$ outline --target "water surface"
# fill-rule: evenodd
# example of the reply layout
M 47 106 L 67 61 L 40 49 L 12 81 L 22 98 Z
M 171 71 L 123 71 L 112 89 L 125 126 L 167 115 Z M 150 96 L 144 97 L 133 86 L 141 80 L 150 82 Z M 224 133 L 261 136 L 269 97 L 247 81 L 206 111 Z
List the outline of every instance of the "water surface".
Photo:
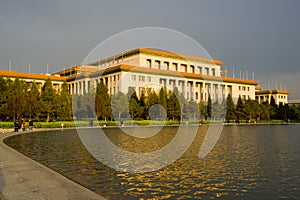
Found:
M 222 134 L 213 150 L 205 158 L 201 159 L 197 156 L 208 126 L 200 127 L 194 141 L 182 157 L 167 167 L 155 172 L 139 173 L 135 174 L 115 171 L 96 160 L 81 143 L 76 130 L 48 131 L 13 136 L 6 139 L 5 143 L 27 156 L 32 158 L 54 170 L 109 199 L 135 199 L 144 198 L 165 199 L 169 198 L 176 199 L 293 199 L 300 199 L 300 125 L 274 125 L 234 126 L 224 126 Z M 133 152 L 146 152 L 160 149 L 174 138 L 177 127 L 164 127 L 159 134 L 149 138 L 136 138 L 125 134 L 118 128 L 111 128 L 103 129 L 110 140 L 120 147 Z M 85 129 L 87 134 L 96 129 Z M 187 135 L 190 127 L 185 127 Z M 127 128 L 137 132 L 137 128 Z

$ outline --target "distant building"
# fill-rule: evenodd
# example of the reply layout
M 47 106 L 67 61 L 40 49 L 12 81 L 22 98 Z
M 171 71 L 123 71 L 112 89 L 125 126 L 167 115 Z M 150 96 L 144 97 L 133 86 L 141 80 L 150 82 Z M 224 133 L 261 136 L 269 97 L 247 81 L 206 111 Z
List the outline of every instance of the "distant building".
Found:
M 255 81 L 235 78 L 222 77 L 221 61 L 191 56 L 183 55 L 161 50 L 144 48 L 139 48 L 123 53 L 119 54 L 89 63 L 84 66 L 78 66 L 55 73 L 56 74 L 67 78 L 70 88 L 71 94 L 81 95 L 90 91 L 94 91 L 100 80 L 104 81 L 108 88 L 108 90 L 111 95 L 121 92 L 126 93 L 129 87 L 133 87 L 138 94 L 143 90 L 150 88 L 157 92 L 162 87 L 172 90 L 175 86 L 184 95 L 186 99 L 192 99 L 196 101 L 207 102 L 209 94 L 213 101 L 221 101 L 225 100 L 228 94 L 231 94 L 235 102 L 240 95 L 244 100 L 249 99 L 255 99 L 255 88 L 259 83 Z
M 0 70 L 0 76 L 13 80 L 14 80 L 18 77 L 19 79 L 24 81 L 28 84 L 30 84 L 34 82 L 37 84 L 39 89 L 41 89 L 41 88 L 47 79 L 50 79 L 55 90 L 56 88 L 57 92 L 62 86 L 65 80 L 66 82 L 66 77 L 61 77 L 57 75 L 53 75 L 47 74 L 48 75 L 40 74 L 31 74 L 20 72 L 5 70 Z
M 268 102 L 270 103 L 272 97 L 273 97 L 277 105 L 281 104 L 279 103 L 286 104 L 288 103 L 288 95 L 291 93 L 285 90 L 257 90 L 255 93 L 256 99 L 259 103 Z
M 299 110 L 300 108 L 300 99 L 296 99 L 292 100 L 288 100 L 288 105 L 291 106 L 295 105 Z

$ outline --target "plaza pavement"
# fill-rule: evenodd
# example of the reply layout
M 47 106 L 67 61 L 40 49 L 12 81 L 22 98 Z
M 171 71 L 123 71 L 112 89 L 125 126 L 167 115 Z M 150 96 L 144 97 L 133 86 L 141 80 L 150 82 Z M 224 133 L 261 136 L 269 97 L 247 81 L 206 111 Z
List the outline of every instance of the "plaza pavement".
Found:
M 3 200 L 68 200 L 66 199 L 75 200 L 89 200 L 104 199 L 103 197 L 76 183 L 70 180 L 56 172 L 21 154 L 3 143 L 3 139 L 16 133 L 0 133 L 0 199 Z

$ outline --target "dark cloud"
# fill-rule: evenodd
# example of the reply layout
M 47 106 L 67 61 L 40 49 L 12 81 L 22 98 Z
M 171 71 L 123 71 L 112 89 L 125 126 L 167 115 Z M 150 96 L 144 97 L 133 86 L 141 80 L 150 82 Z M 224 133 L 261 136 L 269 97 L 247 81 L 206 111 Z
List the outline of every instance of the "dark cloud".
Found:
M 287 84 L 287 89 L 294 88 L 295 80 L 288 78 L 288 74 L 300 74 L 300 69 L 298 63 L 300 41 L 299 12 L 300 2 L 295 0 L 281 1 L 274 0 L 260 1 L 179 1 L 175 0 L 165 1 L 98 1 L 94 0 L 82 1 L 73 1 L 69 0 L 63 1 L 39 1 L 35 0 L 21 1 L 0 1 L 0 69 L 7 69 L 10 60 L 15 70 L 26 71 L 28 64 L 31 64 L 31 72 L 44 73 L 48 64 L 51 72 L 80 63 L 97 44 L 114 34 L 133 28 L 148 26 L 154 26 L 174 29 L 192 37 L 202 45 L 210 54 L 214 58 L 222 60 L 225 67 L 232 71 L 247 70 L 250 74 L 252 70 L 260 80 L 268 77 L 263 82 L 275 82 L 270 74 L 280 74 L 288 79 L 282 80 Z M 300 98 L 300 93 L 293 91 L 293 97 Z

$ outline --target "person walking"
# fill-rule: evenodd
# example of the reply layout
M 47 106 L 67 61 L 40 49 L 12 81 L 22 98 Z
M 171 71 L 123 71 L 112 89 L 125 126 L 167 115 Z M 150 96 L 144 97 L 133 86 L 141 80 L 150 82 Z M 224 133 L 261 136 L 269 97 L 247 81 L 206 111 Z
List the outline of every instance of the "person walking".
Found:
M 18 132 L 20 124 L 18 119 L 16 119 L 14 123 L 14 132 Z
M 22 124 L 21 125 L 22 131 L 26 131 L 26 122 L 24 118 L 22 118 L 21 122 Z

